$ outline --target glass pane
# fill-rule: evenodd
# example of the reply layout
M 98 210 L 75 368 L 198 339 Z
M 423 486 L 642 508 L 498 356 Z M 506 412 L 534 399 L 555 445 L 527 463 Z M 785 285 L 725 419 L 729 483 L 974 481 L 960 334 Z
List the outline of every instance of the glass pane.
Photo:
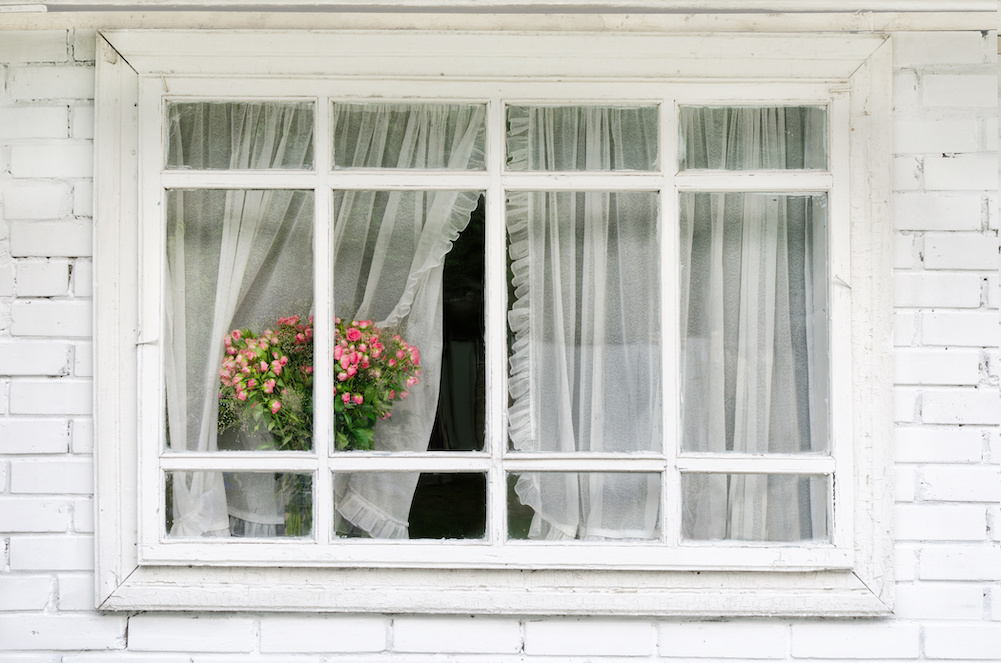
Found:
M 826 196 L 737 193 L 682 193 L 680 209 L 682 377 L 682 446 L 686 451 L 764 453 L 825 452 L 828 447 L 828 320 L 827 219 Z
M 312 449 L 312 325 L 309 317 L 313 302 L 313 193 L 308 191 L 246 190 L 172 190 L 167 197 L 166 334 L 164 344 L 169 450 L 196 451 L 274 449 L 300 451 Z
M 478 192 L 434 191 L 334 191 L 335 226 L 334 309 L 338 317 L 334 353 L 336 450 L 416 451 L 481 449 L 483 445 L 484 357 L 483 328 L 483 228 L 482 195 Z
M 823 169 L 827 168 L 826 121 L 826 109 L 822 107 L 682 107 L 680 111 L 680 145 L 679 164 L 681 169 L 749 170 L 756 169 Z
M 313 168 L 313 143 L 314 109 L 312 103 L 244 102 L 173 102 L 167 106 L 168 131 L 167 168 L 216 169 L 308 169 Z
M 509 330 L 510 402 L 508 414 L 511 448 L 521 451 L 558 452 L 608 452 L 661 451 L 661 380 L 660 307 L 657 194 L 645 192 L 511 192 L 508 197 L 507 224 L 509 239 Z
M 761 474 L 682 474 L 683 532 L 686 538 L 696 540 L 798 541 L 829 541 L 828 508 L 828 476 Z
M 655 170 L 658 163 L 658 110 L 656 106 L 627 108 L 586 106 L 508 106 L 507 111 L 507 167 L 514 171 L 572 171 Z
M 480 473 L 358 472 L 334 474 L 335 533 L 342 538 L 415 539 L 483 539 L 486 532 L 486 476 Z
M 180 471 L 166 473 L 166 532 L 170 537 L 223 536 L 260 538 L 309 537 L 312 533 L 312 476 L 308 474 L 265 472 L 222 472 Z M 218 518 L 213 510 L 217 507 L 221 508 Z
M 485 170 L 485 105 L 335 103 L 333 114 L 333 161 L 336 168 L 376 168 Z
M 659 515 L 661 480 L 660 473 L 564 472 L 524 472 L 509 475 L 508 512 L 508 537 L 514 539 L 573 540 L 650 540 L 659 538 Z

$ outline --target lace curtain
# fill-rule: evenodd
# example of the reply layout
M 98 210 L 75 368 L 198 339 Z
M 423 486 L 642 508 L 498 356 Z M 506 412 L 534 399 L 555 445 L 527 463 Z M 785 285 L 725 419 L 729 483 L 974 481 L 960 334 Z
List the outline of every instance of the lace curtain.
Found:
M 214 451 L 228 446 L 217 434 L 218 373 L 225 334 L 235 327 L 264 328 L 283 315 L 312 308 L 312 193 L 291 191 L 170 191 L 168 202 L 166 325 L 165 354 L 169 444 L 172 450 Z M 394 328 L 422 350 L 423 380 L 376 430 L 377 449 L 420 450 L 426 446 L 436 407 L 441 346 L 441 276 L 444 257 L 475 207 L 478 194 L 462 192 L 335 192 L 335 313 L 345 318 L 372 318 L 381 326 Z M 185 104 L 172 113 L 169 164 L 197 168 L 299 168 L 311 165 L 312 112 L 304 104 Z M 482 107 L 372 105 L 335 109 L 335 143 L 350 167 L 466 168 L 484 160 L 475 140 L 483 125 Z M 231 516 L 234 530 L 253 536 L 276 536 L 284 515 L 276 481 L 270 473 L 224 475 L 217 472 L 177 472 L 173 478 L 173 536 L 229 535 Z M 335 478 L 338 515 L 375 536 L 406 537 L 407 516 L 414 488 L 403 474 L 372 474 Z M 259 440 L 247 435 L 230 442 L 233 448 L 257 448 Z

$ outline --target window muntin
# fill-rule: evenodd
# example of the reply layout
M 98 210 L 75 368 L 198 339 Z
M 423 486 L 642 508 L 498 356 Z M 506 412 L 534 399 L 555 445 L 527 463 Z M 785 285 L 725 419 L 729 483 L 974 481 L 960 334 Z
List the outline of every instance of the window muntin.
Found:
M 568 195 L 580 197 L 589 195 L 620 196 L 624 198 L 634 198 L 654 201 L 654 223 L 646 223 L 646 230 L 651 233 L 643 248 L 653 256 L 649 261 L 656 266 L 655 273 L 661 269 L 660 255 L 678 240 L 671 237 L 664 237 L 658 227 L 664 221 L 658 217 L 671 218 L 676 214 L 677 198 L 673 198 L 672 190 L 669 177 L 665 186 L 665 177 L 669 172 L 666 166 L 657 171 L 647 174 L 628 171 L 619 176 L 609 173 L 604 174 L 602 180 L 593 180 L 589 174 L 582 173 L 575 179 L 567 179 L 561 174 L 561 181 L 558 187 L 553 187 L 550 179 L 547 184 L 548 173 L 543 172 L 521 172 L 510 170 L 504 170 L 498 159 L 499 154 L 504 163 L 509 162 L 503 151 L 494 150 L 492 164 L 500 164 L 488 168 L 497 168 L 501 176 L 501 187 L 491 183 L 489 173 L 481 180 L 483 188 L 474 189 L 470 195 L 478 198 L 484 190 L 486 194 L 487 239 L 485 243 L 490 243 L 489 233 L 496 233 L 497 213 L 510 206 L 506 203 L 498 209 L 498 194 L 505 200 L 516 199 L 520 196 L 560 198 Z M 675 547 L 680 531 L 681 519 L 680 480 L 682 475 L 670 470 L 671 458 L 677 456 L 678 452 L 675 446 L 678 442 L 678 436 L 663 435 L 662 442 L 649 443 L 647 453 L 653 453 L 653 457 L 640 460 L 632 454 L 616 456 L 614 451 L 610 458 L 606 452 L 606 459 L 588 467 L 587 469 L 607 472 L 610 467 L 618 467 L 629 472 L 639 472 L 646 468 L 653 470 L 662 478 L 663 487 L 658 490 L 659 512 L 657 516 L 658 521 L 653 546 L 649 555 L 640 555 L 644 558 L 660 560 L 651 563 L 655 566 L 664 566 L 663 550 L 680 551 Z M 336 235 L 338 199 L 347 196 L 363 195 L 366 190 L 375 195 L 380 195 L 385 199 L 389 192 L 396 190 L 406 190 L 413 191 L 417 182 L 434 181 L 435 187 L 426 191 L 447 191 L 450 182 L 468 183 L 474 181 L 456 171 L 435 171 L 433 181 L 421 175 L 408 175 L 404 173 L 387 169 L 384 174 L 373 174 L 364 188 L 360 184 L 359 176 L 349 169 L 331 170 L 329 176 L 323 177 L 323 170 L 317 171 L 324 181 L 329 183 L 332 199 L 330 217 L 331 233 Z M 460 466 L 455 466 L 439 461 L 432 461 L 431 458 L 407 460 L 402 458 L 400 468 L 409 467 L 415 471 L 418 467 L 427 472 L 455 471 L 457 468 L 465 471 L 488 471 L 492 468 L 508 467 L 526 473 L 530 471 L 549 473 L 569 470 L 574 468 L 575 458 L 583 458 L 596 452 L 573 450 L 567 462 L 541 452 L 536 465 L 520 466 L 515 464 L 525 462 L 511 450 L 497 449 L 496 436 L 504 430 L 495 423 L 493 427 L 486 431 L 485 439 L 493 441 L 484 448 L 489 457 L 475 455 Z M 661 301 L 651 308 L 661 316 L 660 331 L 655 334 L 658 338 L 652 342 L 651 347 L 661 344 L 663 361 L 659 370 L 669 377 L 665 385 L 671 384 L 670 375 L 678 369 L 678 362 L 668 349 L 674 341 L 669 340 L 674 332 L 670 328 L 677 316 L 665 312 L 665 302 L 670 306 L 676 284 L 671 286 L 671 277 L 667 273 L 653 277 L 653 284 L 658 288 L 663 288 L 665 283 L 669 286 L 667 291 L 661 290 L 658 294 Z M 489 523 L 486 534 L 486 542 L 503 540 L 507 517 L 503 508 L 498 508 L 498 503 L 503 504 L 505 479 L 498 473 L 498 478 L 489 480 L 487 501 L 489 506 L 487 517 Z M 676 122 L 674 118 L 677 107 L 667 100 L 658 107 L 658 134 L 660 142 L 656 149 L 662 150 L 664 145 L 670 145 L 669 136 L 664 135 Z M 318 480 L 320 484 L 313 492 L 319 496 L 330 494 L 324 486 L 329 479 L 323 479 L 327 475 L 322 469 L 326 467 L 340 473 L 343 468 L 333 455 L 325 459 L 322 453 L 316 461 L 309 461 L 308 468 L 319 471 Z M 333 541 L 338 539 L 330 526 L 322 523 L 329 517 L 325 514 L 332 514 L 333 506 L 328 503 L 320 505 L 327 500 L 320 498 L 317 502 L 316 508 L 319 515 L 317 521 L 320 525 L 328 528 L 326 534 L 316 529 L 314 533 L 316 542 Z M 651 425 L 670 431 L 677 415 L 667 410 L 658 416 L 650 417 Z M 358 458 L 359 464 L 351 465 L 351 471 L 361 474 L 366 470 L 377 474 L 376 470 L 382 467 L 374 458 Z M 530 558 L 533 564 L 542 563 L 560 564 L 557 556 L 547 553 Z M 499 100 L 491 101 L 487 100 L 487 113 L 496 113 L 505 107 L 505 103 Z M 631 546 L 648 545 L 636 540 L 628 540 L 617 542 L 606 542 L 605 546 L 613 546 L 623 544 Z M 293 469 L 288 463 L 276 459 L 272 466 L 276 469 Z M 758 463 L 752 467 L 757 470 L 768 471 L 770 466 L 759 458 Z M 317 105 L 336 109 L 340 103 L 335 99 L 333 104 L 327 105 L 321 100 Z M 693 188 L 692 180 L 681 181 L 679 177 L 678 184 L 686 188 Z M 351 555 L 337 558 L 337 563 L 351 563 Z M 352 545 L 368 546 L 377 545 L 350 540 L 346 540 Z M 829 458 L 825 456 L 824 472 L 831 472 Z M 794 191 L 804 185 L 793 181 L 790 186 Z M 494 375 L 494 381 L 490 388 L 496 390 L 500 384 Z M 497 280 L 499 273 L 496 269 L 496 260 L 492 278 Z M 485 557 L 474 554 L 469 559 L 485 559 Z M 336 293 L 338 279 L 334 277 L 333 289 Z M 487 412 L 492 408 L 489 397 L 486 404 Z M 741 187 L 739 178 L 730 186 Z M 315 554 L 308 553 L 305 558 L 318 558 Z M 321 124 L 326 120 L 319 116 L 316 121 Z M 496 122 L 492 124 L 488 116 L 487 126 L 496 126 Z M 321 559 L 330 559 L 328 554 L 322 554 Z M 351 455 L 365 456 L 365 453 L 356 452 Z M 515 102 L 508 102 L 507 106 L 519 105 Z M 322 230 L 316 242 L 321 243 Z M 495 348 L 492 361 L 497 361 Z M 616 193 L 616 184 L 623 187 Z M 317 281 L 322 281 L 325 277 L 317 276 Z M 491 333 L 488 328 L 486 336 L 488 340 Z M 489 357 L 491 351 L 487 348 L 485 354 Z M 517 542 L 532 545 L 531 541 Z M 226 469 L 240 469 L 227 465 Z M 197 179 L 197 172 L 190 174 Z M 395 107 L 407 107 L 403 103 Z M 513 560 L 519 556 L 513 553 Z M 319 210 L 324 205 L 316 205 Z M 486 261 L 490 262 L 489 252 Z M 621 179 L 608 180 L 609 177 Z M 337 261 L 336 254 L 332 262 Z M 491 307 L 488 301 L 486 308 Z M 411 180 L 414 185 L 407 184 Z M 821 546 L 829 547 L 829 543 Z M 496 314 L 492 319 L 497 320 Z M 664 472 L 665 467 L 670 471 Z M 441 564 L 447 563 L 442 559 Z M 570 106 L 566 103 L 562 107 Z M 509 456 L 510 460 L 503 460 Z M 588 542 L 594 543 L 593 539 Z

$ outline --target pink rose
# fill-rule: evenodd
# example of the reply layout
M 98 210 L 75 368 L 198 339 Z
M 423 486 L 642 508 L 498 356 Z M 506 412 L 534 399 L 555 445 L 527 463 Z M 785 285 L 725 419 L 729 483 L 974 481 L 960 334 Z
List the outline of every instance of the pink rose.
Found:
M 272 402 L 271 406 L 271 410 L 272 414 L 277 413 L 277 412 L 281 407 L 281 406 L 280 402 L 276 400 Z
M 274 379 L 270 379 L 264 382 L 263 391 L 269 394 L 273 393 L 273 391 L 276 385 L 276 381 Z
M 353 342 L 357 341 L 362 338 L 362 334 L 359 330 L 354 328 L 349 328 L 346 333 L 346 338 L 349 342 Z
M 236 329 L 231 332 L 232 339 L 235 340 L 239 340 L 242 336 L 242 332 L 238 329 Z
M 363 403 L 364 399 L 362 395 L 354 395 L 352 399 L 354 403 L 359 405 Z
M 339 372 L 337 376 L 338 380 L 342 382 L 348 379 L 349 375 L 345 372 Z
M 342 398 L 343 402 L 346 404 L 350 403 L 351 398 L 349 393 L 343 393 Z

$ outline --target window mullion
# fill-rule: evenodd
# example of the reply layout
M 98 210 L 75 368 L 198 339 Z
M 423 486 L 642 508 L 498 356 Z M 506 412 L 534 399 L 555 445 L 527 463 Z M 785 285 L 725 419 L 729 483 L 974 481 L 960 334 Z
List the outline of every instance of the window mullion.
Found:
M 506 126 L 502 99 L 494 97 L 488 104 L 487 129 L 487 165 L 489 176 L 485 210 L 485 266 L 486 404 L 485 408 L 486 434 L 491 462 L 487 480 L 487 536 L 492 545 L 501 547 L 507 538 L 507 492 L 503 456 L 507 443 L 505 408 L 507 401 L 507 273 L 505 219 L 505 199 L 501 176 L 504 164 Z
M 332 193 L 326 185 L 326 175 L 330 171 L 332 156 L 330 129 L 330 102 L 322 97 L 317 100 L 314 133 L 314 156 L 316 173 L 314 183 L 314 360 L 314 403 L 323 405 L 313 408 L 314 452 L 318 460 L 317 471 L 313 485 L 313 518 L 314 538 L 322 544 L 331 542 L 333 535 L 333 489 L 328 464 L 334 431 L 333 404 L 332 345 L 334 308 L 333 295 L 333 264 L 334 246 Z
M 661 102 L 659 139 L 660 165 L 663 182 L 660 193 L 660 209 L 661 321 L 663 402 L 662 411 L 662 447 L 666 462 L 665 471 L 662 477 L 661 520 L 662 535 L 667 545 L 673 548 L 679 545 L 681 526 L 681 500 L 680 477 L 677 467 L 677 456 L 680 445 L 680 345 L 679 340 L 680 300 L 679 257 L 678 194 L 676 186 L 676 175 L 678 168 L 678 146 L 677 103 L 672 97 Z

